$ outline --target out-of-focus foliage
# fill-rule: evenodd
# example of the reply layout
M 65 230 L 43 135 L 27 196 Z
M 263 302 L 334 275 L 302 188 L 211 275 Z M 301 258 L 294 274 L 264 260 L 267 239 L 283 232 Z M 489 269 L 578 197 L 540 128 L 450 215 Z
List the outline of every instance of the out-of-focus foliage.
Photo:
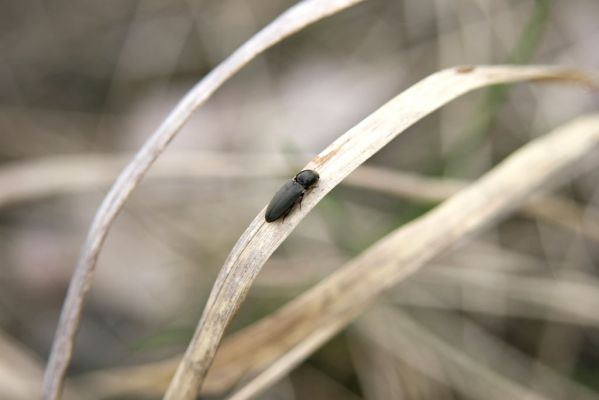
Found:
M 370 0 L 310 27 L 267 52 L 232 79 L 188 123 L 168 150 L 239 154 L 268 153 L 289 161 L 288 176 L 294 176 L 297 154 L 313 154 L 394 95 L 434 71 L 458 64 L 536 63 L 570 65 L 591 69 L 599 67 L 599 3 L 595 0 L 557 1 L 491 0 L 467 1 Z M 0 1 L 0 168 L 43 157 L 83 155 L 77 172 L 86 171 L 86 153 L 119 154 L 136 150 L 190 86 L 293 2 L 277 0 L 91 1 Z M 508 377 L 525 374 L 532 390 L 559 393 L 555 398 L 570 398 L 563 382 L 576 381 L 599 390 L 599 337 L 596 326 L 565 310 L 566 318 L 516 294 L 541 289 L 539 296 L 553 296 L 561 286 L 585 282 L 593 296 L 598 296 L 599 243 L 531 218 L 515 217 L 435 263 L 436 267 L 403 283 L 387 300 L 419 324 L 453 345 L 455 351 L 470 354 Z M 270 176 L 250 178 L 232 175 L 194 179 L 171 179 L 142 185 L 119 218 L 101 256 L 74 357 L 72 373 L 161 359 L 181 351 L 189 339 L 218 268 L 247 224 L 282 182 Z M 431 175 L 474 179 L 532 138 L 580 114 L 598 109 L 598 95 L 569 86 L 496 87 L 458 100 L 416 126 L 377 155 L 371 164 Z M 93 190 L 22 202 L 0 209 L 0 329 L 41 359 L 46 358 L 66 288 L 88 225 L 106 187 Z M 331 194 L 272 257 L 231 329 L 245 325 L 272 311 L 392 229 L 426 211 L 432 205 L 346 187 Z M 393 352 L 385 350 L 375 338 L 382 333 L 363 325 L 330 343 L 266 396 L 270 398 L 391 398 L 424 399 L 464 398 L 463 380 L 472 379 L 466 370 L 452 374 L 444 353 L 423 356 L 438 369 L 428 375 L 405 349 L 426 343 L 405 336 Z M 583 229 L 597 215 L 599 174 L 592 170 L 561 191 L 581 207 Z M 448 268 L 477 270 L 478 281 L 468 273 L 440 280 Z M 564 379 L 550 382 L 536 362 L 549 365 Z M 531 285 L 513 291 L 505 282 Z M 520 355 L 505 362 L 503 354 L 514 351 Z

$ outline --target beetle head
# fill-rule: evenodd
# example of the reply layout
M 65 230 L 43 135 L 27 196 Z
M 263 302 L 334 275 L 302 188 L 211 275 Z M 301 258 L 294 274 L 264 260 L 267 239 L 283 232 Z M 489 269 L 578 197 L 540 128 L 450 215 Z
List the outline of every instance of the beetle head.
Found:
M 303 170 L 295 176 L 294 180 L 306 189 L 308 189 L 316 183 L 319 179 L 319 174 L 316 172 L 312 170 Z

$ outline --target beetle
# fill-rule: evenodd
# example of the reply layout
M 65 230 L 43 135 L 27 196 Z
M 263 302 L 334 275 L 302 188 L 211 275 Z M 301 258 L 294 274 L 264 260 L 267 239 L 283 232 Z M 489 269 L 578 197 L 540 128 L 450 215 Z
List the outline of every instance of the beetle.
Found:
M 289 214 L 295 205 L 301 202 L 305 193 L 316 184 L 320 177 L 316 171 L 312 170 L 301 170 L 295 177 L 284 184 L 274 196 L 267 207 L 265 214 L 265 221 L 272 222 L 285 217 Z

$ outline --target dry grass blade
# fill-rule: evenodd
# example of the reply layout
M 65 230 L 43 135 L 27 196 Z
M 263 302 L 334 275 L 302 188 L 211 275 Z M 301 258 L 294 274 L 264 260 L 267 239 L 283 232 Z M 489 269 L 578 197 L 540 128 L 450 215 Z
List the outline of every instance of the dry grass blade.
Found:
M 418 280 L 433 285 L 458 285 L 472 289 L 475 288 L 498 297 L 517 300 L 521 303 L 536 306 L 542 309 L 550 309 L 552 314 L 549 318 L 553 318 L 568 323 L 580 323 L 599 328 L 599 316 L 596 311 L 599 307 L 599 281 L 591 276 L 569 277 L 560 277 L 544 278 L 514 275 L 480 269 L 453 267 L 433 268 L 427 269 L 426 273 L 419 275 Z M 514 312 L 522 312 L 526 317 L 527 308 L 521 306 Z M 451 301 L 444 299 L 445 306 Z M 476 306 L 485 307 L 479 304 Z
M 465 363 L 475 363 L 492 373 L 501 365 L 501 377 L 525 386 L 527 390 L 533 390 L 540 395 L 555 399 L 597 400 L 598 396 L 596 392 L 585 386 L 572 377 L 564 374 L 563 370 L 556 371 L 509 344 L 476 324 L 466 319 L 449 315 L 443 319 L 442 324 L 432 324 L 426 327 L 404 315 L 400 313 L 402 326 L 407 321 L 413 328 L 405 326 L 406 334 L 393 335 L 396 341 L 408 342 L 411 349 L 434 349 L 436 354 L 465 372 L 469 375 L 476 375 L 481 371 L 467 370 Z M 454 383 L 469 393 L 475 388 L 471 386 L 463 386 L 464 382 L 453 379 Z M 536 374 L 543 385 L 537 387 L 532 383 L 531 374 Z M 465 384 L 472 383 L 472 379 L 467 379 Z M 473 396 L 473 398 L 488 398 L 484 396 Z M 469 337 L 468 341 L 463 341 L 464 336 Z M 500 395 L 500 400 L 507 397 Z
M 528 376 L 526 369 L 531 368 L 531 360 L 470 322 L 458 318 L 454 323 L 446 319 L 447 330 L 456 332 L 446 335 L 455 337 L 457 344 L 466 330 L 474 345 L 471 350 L 467 345 L 457 346 L 443 340 L 432 330 L 419 323 L 397 309 L 392 310 L 379 306 L 358 322 L 358 331 L 390 354 L 403 359 L 411 365 L 426 374 L 438 380 L 454 387 L 469 398 L 502 399 L 529 399 L 558 398 L 547 390 L 535 391 L 523 377 Z M 593 392 L 557 372 L 542 366 L 542 379 L 562 389 L 558 393 L 567 394 L 566 398 L 591 400 L 598 398 Z M 438 357 L 437 368 L 433 368 L 426 360 L 433 355 Z M 496 364 L 501 365 L 501 372 L 497 371 Z M 501 355 L 500 361 L 496 355 Z M 505 375 L 504 371 L 511 371 Z
M 449 178 L 441 179 L 423 176 L 415 174 L 394 171 L 381 168 L 363 167 L 354 172 L 345 182 L 350 185 L 408 198 L 433 202 L 440 202 L 450 197 L 468 186 L 470 182 Z M 599 241 L 599 216 L 592 210 L 583 211 L 576 203 L 568 199 L 554 195 L 550 196 L 535 198 L 523 206 L 523 210 L 527 215 L 541 219 L 565 229 L 587 237 L 592 240 Z M 581 222 L 585 220 L 589 222 L 583 227 Z
M 501 399 L 516 399 L 539 400 L 547 398 L 523 386 L 502 376 L 493 370 L 471 358 L 462 351 L 444 342 L 408 316 L 397 310 L 390 310 L 379 306 L 362 318 L 357 325 L 359 333 L 396 356 L 403 358 L 412 365 L 426 373 L 436 372 L 423 362 L 430 353 L 438 356 L 441 367 L 436 368 L 446 373 L 435 377 L 449 385 L 455 386 L 458 391 L 470 398 Z
M 42 397 L 47 400 L 59 398 L 67 367 L 71 358 L 84 302 L 91 285 L 95 265 L 108 230 L 131 193 L 141 180 L 146 172 L 194 111 L 201 105 L 229 78 L 263 51 L 309 24 L 342 10 L 363 0 L 308 0 L 299 3 L 277 18 L 254 36 L 214 69 L 203 79 L 181 100 L 122 172 L 105 198 L 97 212 L 84 245 L 66 297 L 44 377 Z
M 258 376 L 238 391 L 228 398 L 228 400 L 240 400 L 253 398 L 255 395 L 283 377 L 287 372 L 295 367 L 303 360 L 303 356 L 306 352 L 310 352 L 314 347 L 327 340 L 344 326 L 340 325 L 330 324 L 327 328 L 319 331 L 318 334 L 312 336 L 307 340 L 303 342 L 278 358 L 265 373 Z
M 304 201 L 302 209 L 294 213 L 282 223 L 265 224 L 263 211 L 255 218 L 231 251 L 215 283 L 193 338 L 165 395 L 166 399 L 191 399 L 197 396 L 225 330 L 264 263 L 298 223 L 320 199 L 355 169 L 399 134 L 419 120 L 453 99 L 474 89 L 495 84 L 529 80 L 554 80 L 573 81 L 598 87 L 598 83 L 592 76 L 577 70 L 539 66 L 525 67 L 498 66 L 494 67 L 461 67 L 445 70 L 432 75 L 411 87 L 390 101 L 332 143 L 311 162 L 305 168 L 317 170 L 321 177 L 319 184 Z M 448 215 L 444 224 L 449 226 L 456 216 Z M 468 218 L 462 224 L 468 227 Z M 570 150 L 575 151 L 578 147 L 572 146 Z M 570 153 L 577 157 L 581 153 Z M 536 177 L 529 173 L 531 179 Z
M 40 392 L 41 380 L 43 373 L 42 362 L 32 351 L 4 333 L 0 331 L 0 377 L 0 398 L 4 399 L 19 400 L 29 400 L 38 396 Z M 94 398 L 89 396 L 80 390 L 77 391 L 71 383 L 67 382 L 64 397 L 67 400 L 84 400 Z
M 87 154 L 49 157 L 9 164 L 0 169 L 0 208 L 19 202 L 28 201 L 59 194 L 70 194 L 102 188 L 109 185 L 125 164 L 129 156 L 114 154 Z M 272 154 L 243 154 L 196 152 L 179 152 L 162 156 L 148 173 L 145 180 L 213 177 L 240 178 L 262 178 L 266 176 L 279 176 L 285 172 L 288 162 Z M 470 182 L 446 178 L 442 179 L 377 167 L 363 166 L 347 177 L 343 184 L 421 201 L 440 202 L 466 187 Z M 588 207 L 584 211 L 571 200 L 554 196 L 548 196 L 533 201 L 525 205 L 523 211 L 532 216 L 599 242 L 599 215 Z M 287 159 L 300 160 L 296 155 L 287 155 Z M 581 223 L 585 219 L 584 229 Z M 252 165 L 251 170 L 246 167 Z
M 380 346 L 363 339 L 352 331 L 347 336 L 347 346 L 354 371 L 364 398 L 370 400 L 402 399 L 408 398 L 423 399 L 443 399 L 452 397 L 451 393 L 447 386 L 441 386 L 429 379 L 427 375 L 417 370 L 392 353 Z M 432 370 L 437 370 L 439 366 L 437 357 L 429 357 L 423 361 Z
M 521 276 L 486 268 L 482 271 L 471 266 L 461 267 L 456 265 L 428 266 L 411 280 L 409 286 L 400 286 L 390 294 L 397 304 L 421 307 L 471 311 L 504 316 L 507 310 L 493 302 L 464 301 L 463 296 L 449 296 L 443 289 L 429 294 L 428 287 L 440 288 L 460 286 L 475 296 L 483 292 L 495 299 L 517 300 L 517 307 L 510 307 L 509 315 L 545 319 L 571 324 L 587 324 L 598 328 L 599 320 L 595 311 L 599 304 L 598 283 L 589 276 L 576 276 L 565 279 L 550 279 Z M 136 395 L 156 396 L 163 392 L 170 379 L 179 359 L 175 359 L 132 367 L 124 367 L 90 373 L 75 379 L 76 383 L 98 398 L 130 397 Z M 232 359 L 226 364 L 219 361 L 222 354 L 231 354 L 230 348 L 231 342 L 226 339 L 216 358 L 216 364 L 209 374 L 204 389 L 205 394 L 219 393 L 239 379 L 239 375 L 228 374 L 227 370 L 240 364 L 255 365 L 243 354 L 238 354 L 239 359 Z M 507 264 L 515 263 L 514 267 L 523 267 L 524 260 L 511 260 L 507 253 L 503 258 Z M 292 352 L 276 362 L 281 365 L 287 361 L 297 364 L 297 360 L 291 360 Z M 436 372 L 432 362 L 426 365 L 426 374 Z M 563 378 L 558 380 L 553 373 L 548 379 L 554 382 L 565 382 Z M 244 388 L 244 392 L 255 389 L 261 382 L 254 382 L 252 388 Z M 433 378 L 440 379 L 444 376 L 439 371 Z M 254 369 L 249 369 L 245 372 L 250 375 L 258 371 Z M 467 253 L 470 259 L 478 259 L 474 254 Z M 285 371 L 280 369 L 272 372 L 281 375 Z M 260 379 L 273 378 L 263 375 Z M 517 368 L 502 368 L 513 371 Z M 381 370 L 375 376 L 380 377 Z M 266 341 L 253 344 L 260 345 Z
M 303 353 L 294 352 L 297 357 L 306 357 L 327 339 L 321 332 L 332 332 L 331 325 L 340 326 L 348 323 L 363 311 L 384 291 L 416 270 L 433 257 L 464 239 L 468 235 L 515 209 L 544 185 L 555 184 L 585 157 L 599 148 L 599 116 L 595 115 L 577 120 L 527 145 L 473 184 L 425 215 L 393 232 L 352 260 L 337 272 L 277 312 L 239 333 L 231 339 L 221 359 L 222 362 L 233 362 L 241 369 L 250 367 L 235 353 L 248 348 L 255 349 L 251 367 L 257 368 L 258 353 L 262 354 L 262 365 L 267 366 L 278 357 L 294 349 L 301 348 Z M 274 375 L 269 367 L 261 374 Z M 313 337 L 319 337 L 320 341 L 313 341 Z M 599 161 L 597 157 L 590 161 Z M 256 379 L 261 380 L 260 374 Z
M 95 371 L 78 376 L 74 378 L 74 382 L 80 387 L 84 387 L 91 397 L 97 399 L 136 398 L 142 397 L 155 398 L 163 394 L 172 377 L 177 365 L 180 360 L 180 356 L 167 360 L 147 363 L 139 366 L 127 366 L 115 367 L 105 370 Z
M 35 200 L 52 195 L 70 194 L 107 187 L 130 158 L 130 154 L 95 154 L 89 153 L 82 155 L 64 155 L 17 162 L 0 167 L 0 208 L 20 202 Z M 174 154 L 166 154 L 160 158 L 149 172 L 145 179 L 170 179 L 190 177 L 195 178 L 207 177 L 248 178 L 262 178 L 266 175 L 270 175 L 285 168 L 285 164 L 280 156 L 269 154 L 242 154 L 199 152 L 178 152 Z M 251 170 L 246 167 L 252 165 Z

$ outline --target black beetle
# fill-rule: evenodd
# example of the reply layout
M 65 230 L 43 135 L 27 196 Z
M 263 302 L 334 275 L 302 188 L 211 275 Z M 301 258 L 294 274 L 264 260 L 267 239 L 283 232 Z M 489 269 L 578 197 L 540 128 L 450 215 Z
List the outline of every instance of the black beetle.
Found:
M 284 184 L 274 196 L 267 207 L 265 214 L 265 218 L 267 222 L 272 222 L 282 217 L 285 218 L 291 211 L 296 204 L 301 203 L 304 195 L 319 179 L 319 174 L 312 170 L 303 170 L 296 175 L 293 179 Z

